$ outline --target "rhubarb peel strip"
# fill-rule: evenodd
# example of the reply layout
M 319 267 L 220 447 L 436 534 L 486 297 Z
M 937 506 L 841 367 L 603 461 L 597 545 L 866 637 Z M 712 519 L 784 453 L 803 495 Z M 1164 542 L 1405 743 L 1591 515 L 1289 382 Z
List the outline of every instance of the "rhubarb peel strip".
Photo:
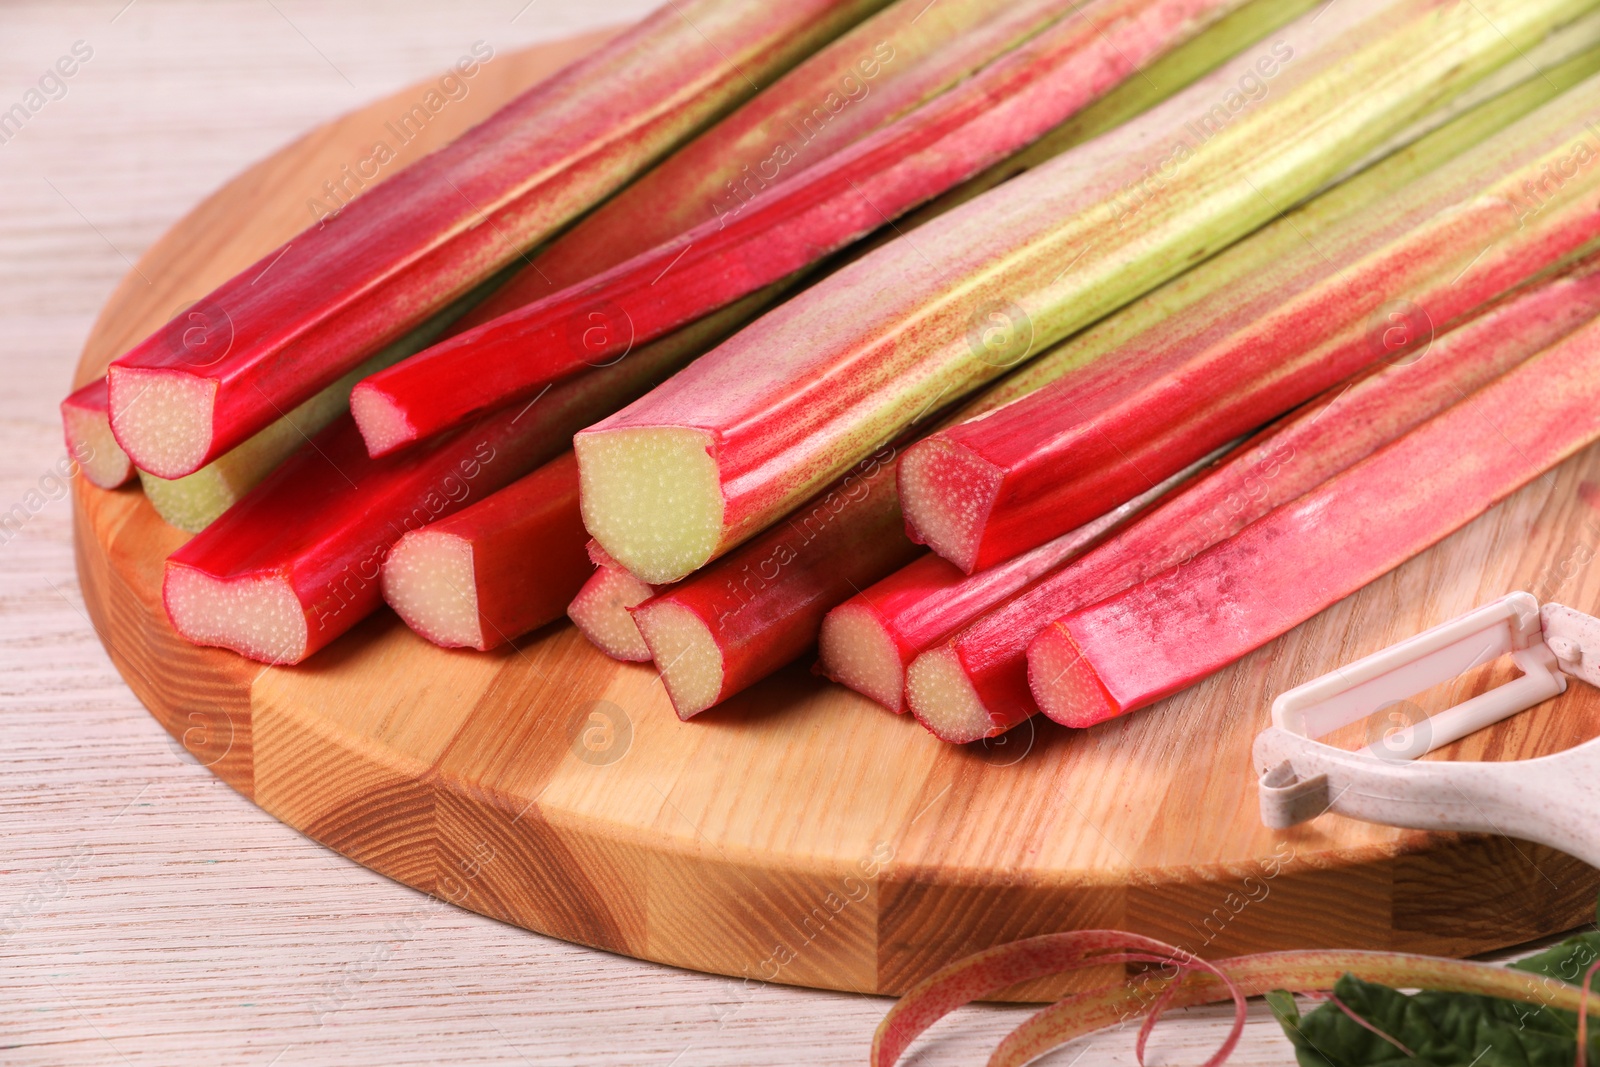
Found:
M 1234 1037 L 1240 1031 L 1242 999 L 1282 990 L 1305 993 L 1331 990 L 1346 975 L 1396 988 L 1414 988 L 1495 997 L 1588 1015 L 1600 1014 L 1600 1003 L 1588 1000 L 1577 985 L 1529 982 L 1529 975 L 1502 966 L 1429 956 L 1368 951 L 1318 950 L 1265 953 L 1205 962 L 1162 942 L 1120 931 L 1078 931 L 1030 938 L 992 948 L 950 964 L 908 991 L 885 1016 L 875 1033 L 869 1061 L 872 1067 L 893 1067 L 919 1034 L 960 1006 L 999 993 L 1009 985 L 1122 956 L 1154 959 L 1159 966 L 1126 982 L 1071 996 L 1036 1013 L 1005 1038 L 988 1061 L 989 1067 L 1020 1067 L 1076 1038 L 1141 1017 L 1139 1058 L 1155 1011 L 1232 1000 L 1236 1006 Z

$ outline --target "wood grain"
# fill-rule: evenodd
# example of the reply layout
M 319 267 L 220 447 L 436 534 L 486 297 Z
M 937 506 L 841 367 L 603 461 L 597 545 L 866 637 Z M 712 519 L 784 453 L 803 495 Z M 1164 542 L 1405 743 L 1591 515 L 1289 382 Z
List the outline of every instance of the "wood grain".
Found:
M 1069 927 L 1119 927 L 1166 938 L 1209 955 L 1321 945 L 1470 954 L 1573 926 L 1589 912 L 1595 873 L 1568 857 L 1500 840 L 1402 832 L 1330 818 L 1283 836 L 1260 827 L 1248 749 L 1274 693 L 1515 587 L 1584 606 L 1596 602 L 1600 578 L 1586 573 L 1558 590 L 1540 578 L 1594 538 L 1600 453 L 1589 452 L 1533 485 L 1457 536 L 1230 669 L 1148 712 L 1083 733 L 1029 724 L 998 744 L 953 749 L 852 694 L 791 669 L 687 725 L 676 720 L 652 671 L 603 659 L 568 627 L 550 627 L 504 652 L 483 654 L 435 649 L 383 614 L 300 667 L 265 669 L 224 652 L 190 648 L 172 634 L 159 604 L 161 560 L 180 540 L 131 489 L 109 494 L 77 482 L 77 548 L 86 600 L 118 667 L 158 720 L 211 770 L 274 816 L 376 871 L 474 911 L 582 944 L 692 969 L 857 992 L 897 992 L 954 958 L 1001 941 Z M 233 180 L 155 244 L 108 303 L 79 363 L 79 382 L 181 305 L 288 238 L 306 222 L 305 190 L 363 150 L 414 89 L 325 126 Z M 1553 752 L 1597 731 L 1600 697 L 1581 685 L 1559 702 L 1459 744 L 1445 758 L 1513 758 Z M 441 141 L 589 42 L 532 49 L 499 62 L 470 98 L 429 124 L 428 137 Z M 1054 980 L 1017 991 L 1017 997 L 1053 997 L 1070 986 Z

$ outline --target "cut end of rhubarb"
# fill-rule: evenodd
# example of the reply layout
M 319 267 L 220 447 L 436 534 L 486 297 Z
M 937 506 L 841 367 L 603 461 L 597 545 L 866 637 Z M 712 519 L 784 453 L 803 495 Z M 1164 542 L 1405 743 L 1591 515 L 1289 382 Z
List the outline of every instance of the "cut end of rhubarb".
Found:
M 917 719 L 941 740 L 961 744 L 977 741 L 1004 731 L 996 726 L 962 667 L 957 651 L 950 646 L 928 650 L 917 657 L 906 672 L 906 698 Z
M 86 478 L 101 489 L 115 489 L 126 483 L 133 476 L 134 470 L 131 460 L 113 437 L 107 411 L 73 405 L 70 400 L 61 406 L 66 443 L 70 455 Z
M 123 368 L 113 365 L 108 372 L 110 419 L 115 438 L 137 467 L 169 480 L 192 473 L 207 462 L 213 438 L 213 413 L 217 381 L 170 369 Z
M 1093 668 L 1064 628 L 1058 624 L 1051 624 L 1032 642 L 1027 653 L 1030 688 L 1042 712 L 1053 721 L 1070 727 L 1086 728 L 1115 717 L 1119 712 Z
M 631 662 L 644 662 L 651 659 L 650 651 L 629 609 L 645 602 L 654 594 L 654 589 L 621 569 L 603 566 L 586 583 L 568 607 L 568 616 L 588 641 L 610 658 Z
M 350 409 L 369 454 L 374 457 L 383 455 L 416 439 L 416 432 L 404 411 L 384 391 L 361 381 L 353 388 L 350 398 Z
M 1001 483 L 1001 472 L 966 449 L 936 435 L 906 451 L 899 468 L 899 492 L 906 521 L 915 538 L 969 574 L 973 572 L 981 545 L 982 533 Z
M 306 656 L 308 630 L 304 611 L 286 580 L 272 575 L 222 581 L 188 566 L 167 562 L 162 595 L 168 615 L 178 633 L 191 643 L 227 648 L 262 663 L 294 664 Z
M 585 527 L 608 555 L 642 581 L 658 586 L 679 580 L 708 561 L 718 547 L 722 528 L 723 504 L 718 467 L 711 453 L 711 437 L 703 431 L 679 427 L 586 430 L 573 439 L 580 470 L 580 498 Z
M 822 623 L 819 639 L 821 667 L 827 677 L 854 690 L 897 713 L 905 712 L 904 689 L 905 671 L 897 645 L 871 609 L 861 604 L 846 603 L 830 611 Z
M 480 622 L 472 543 L 457 535 L 424 529 L 408 532 L 394 545 L 383 564 L 381 586 L 384 599 L 413 631 L 432 643 L 445 647 L 463 647 L 487 650 Z
M 661 601 L 638 608 L 633 614 L 680 719 L 686 720 L 714 705 L 720 697 L 723 680 L 723 663 L 721 651 L 707 625 L 690 610 L 669 601 Z

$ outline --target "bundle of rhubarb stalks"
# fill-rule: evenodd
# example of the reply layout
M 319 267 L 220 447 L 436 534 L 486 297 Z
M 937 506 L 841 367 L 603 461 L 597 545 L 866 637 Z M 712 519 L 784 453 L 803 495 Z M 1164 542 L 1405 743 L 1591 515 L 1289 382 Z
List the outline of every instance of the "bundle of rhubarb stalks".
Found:
M 1037 714 L 1081 728 L 1156 702 L 1266 643 L 1445 537 L 1600 434 L 1600 0 L 801 0 L 679 0 L 519 97 L 456 141 L 365 192 L 144 340 L 62 404 L 68 442 L 106 489 L 136 478 L 163 518 L 195 534 L 165 562 L 164 607 L 180 635 L 272 664 L 300 663 L 386 603 L 426 640 L 487 651 L 568 615 L 599 650 L 620 660 L 653 661 L 681 718 L 691 718 L 817 648 L 826 675 L 958 744 L 996 735 Z

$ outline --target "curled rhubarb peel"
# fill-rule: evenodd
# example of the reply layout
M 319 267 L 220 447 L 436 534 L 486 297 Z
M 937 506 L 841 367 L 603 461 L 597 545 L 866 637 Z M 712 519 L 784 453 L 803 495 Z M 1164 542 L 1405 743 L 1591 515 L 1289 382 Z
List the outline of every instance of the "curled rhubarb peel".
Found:
M 1460 528 L 1529 481 L 1600 437 L 1600 320 L 1591 323 L 1476 391 L 1372 455 L 1175 568 L 1053 619 L 1037 618 L 1038 634 L 1028 651 L 1028 671 L 1033 693 L 1054 720 L 1073 726 L 1090 726 L 1155 702 L 1192 684 L 1313 616 Z
M 1224 1062 L 1241 1037 L 1246 1015 L 1245 994 L 1222 969 L 1175 946 L 1140 935 L 1111 930 L 1089 930 L 1037 936 L 978 952 L 941 970 L 908 991 L 886 1015 L 875 1033 L 870 1060 L 872 1067 L 892 1067 L 916 1037 L 959 1006 L 994 995 L 1022 982 L 1084 968 L 1134 963 L 1160 965 L 1183 975 L 1191 970 L 1201 970 L 1225 988 L 1236 1004 L 1233 1026 L 1222 1047 L 1205 1064 L 1210 1067 Z M 1159 1012 L 1172 999 L 1179 986 L 1164 982 L 1168 987 L 1159 992 L 1154 1006 L 1137 1037 L 1138 1060 L 1143 1065 L 1145 1044 Z M 1097 993 L 1102 998 L 1113 992 L 1110 987 Z M 1097 994 L 1086 994 L 1084 999 L 1091 1004 Z M 1116 1020 L 1099 1021 L 1096 1029 Z
M 1437 341 L 1419 361 L 1372 370 L 1285 418 L 1099 546 L 1043 578 L 944 643 L 920 654 L 907 671 L 907 699 L 920 722 L 946 741 L 965 742 L 1003 732 L 1042 709 L 1054 720 L 1079 725 L 1036 686 L 1030 688 L 1029 646 L 1051 620 L 1156 577 L 1174 567 L 1187 568 L 1195 556 L 1406 434 L 1477 388 L 1590 323 L 1600 311 L 1600 279 L 1589 262 L 1564 275 L 1527 288 Z
M 1080 14 L 1070 13 L 964 82 L 895 122 L 752 199 L 740 211 L 719 217 L 598 275 L 455 336 L 360 384 L 352 406 L 377 455 L 527 396 L 567 375 L 625 356 L 631 346 L 651 339 L 835 252 L 1037 137 L 1132 72 L 1130 65 L 1188 38 L 1241 0 L 1101 0 Z M 1076 0 L 1057 0 L 1062 11 L 1077 12 Z
M 789 179 L 946 89 L 1047 24 L 1066 10 L 1066 0 L 944 0 L 930 8 L 924 0 L 897 0 L 820 49 L 650 170 L 545 247 L 507 284 L 467 317 L 464 326 L 477 326 L 607 270 L 705 223 L 735 217 L 761 192 Z
M 918 538 L 968 572 L 1011 557 L 1076 526 L 1155 478 L 1159 478 L 1381 358 L 1395 359 L 1486 302 L 1600 238 L 1600 167 L 1572 167 L 1571 177 L 1551 184 L 1547 176 L 1571 166 L 1576 144 L 1595 138 L 1586 131 L 1600 79 L 1591 79 L 1315 243 L 1304 242 L 1274 267 L 1269 281 L 1251 276 L 1088 366 L 982 419 L 943 430 L 910 450 L 900 470 L 908 523 Z M 1174 424 L 1184 427 L 1181 437 L 1152 430 Z
M 108 373 L 112 430 L 139 468 L 169 479 L 189 474 L 249 438 L 493 274 L 614 191 L 700 127 L 750 94 L 754 80 L 787 67 L 879 6 L 883 0 L 796 0 L 776 8 L 734 0 L 686 0 L 669 5 L 524 94 L 445 147 L 385 180 L 227 282 L 112 364 Z
M 1274 90 L 1209 140 L 1131 217 L 1123 195 L 1166 158 L 1187 124 L 1272 56 L 1246 54 L 1144 115 L 884 245 L 787 302 L 634 404 L 577 436 L 586 526 L 611 554 L 645 582 L 674 581 L 769 525 L 930 408 L 966 394 L 1040 347 L 1047 346 L 1177 273 L 1186 261 L 1238 238 L 1331 179 L 1402 128 L 1579 10 L 1564 0 L 1461 6 L 1413 0 L 1338 4 L 1277 34 Z M 663 529 L 648 520 L 665 513 L 675 520 Z
M 1001 991 L 1010 984 L 1086 966 L 1082 961 L 1109 962 L 1110 955 L 1145 956 L 1158 965 L 1128 982 L 1074 995 L 1036 1013 L 1006 1037 L 988 1060 L 989 1067 L 1020 1067 L 1078 1037 L 1143 1016 L 1139 1042 L 1140 1060 L 1154 1010 L 1232 1000 L 1236 1007 L 1234 1037 L 1242 1026 L 1242 999 L 1283 990 L 1304 993 L 1329 991 L 1346 975 L 1396 988 L 1414 988 L 1494 997 L 1574 1012 L 1583 1020 L 1600 1010 L 1579 986 L 1558 982 L 1532 983 L 1526 973 L 1500 966 L 1430 956 L 1369 951 L 1318 950 L 1265 953 L 1211 961 L 1194 960 L 1180 949 L 1119 931 L 1084 931 L 1043 936 L 998 946 L 949 965 L 908 991 L 883 1019 L 875 1033 L 870 1060 L 872 1067 L 893 1067 L 917 1036 L 958 1007 Z
M 437 645 L 485 650 L 505 644 L 560 617 L 594 570 L 585 549 L 588 539 L 579 514 L 576 462 L 570 451 L 524 477 L 449 516 L 401 537 L 384 559 L 381 584 L 383 598 L 414 632 Z

